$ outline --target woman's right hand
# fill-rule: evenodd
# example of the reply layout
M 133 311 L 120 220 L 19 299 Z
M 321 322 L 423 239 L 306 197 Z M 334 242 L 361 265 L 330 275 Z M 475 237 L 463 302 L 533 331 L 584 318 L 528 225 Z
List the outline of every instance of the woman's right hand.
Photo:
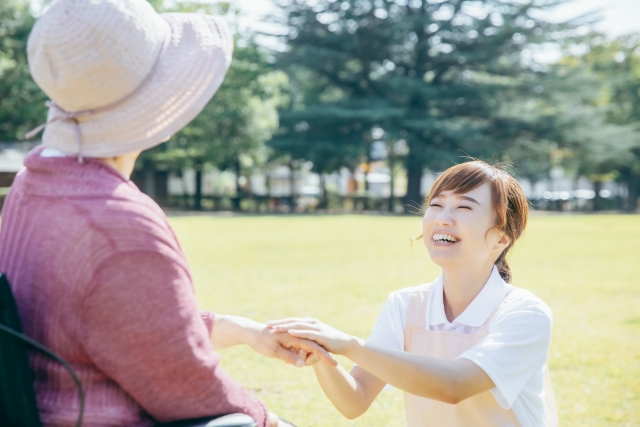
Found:
M 272 329 L 276 332 L 287 332 L 292 336 L 309 340 L 314 341 L 323 347 L 328 351 L 335 354 L 345 355 L 349 347 L 357 343 L 358 339 L 340 331 L 313 318 L 289 318 L 276 321 L 267 322 L 267 327 Z

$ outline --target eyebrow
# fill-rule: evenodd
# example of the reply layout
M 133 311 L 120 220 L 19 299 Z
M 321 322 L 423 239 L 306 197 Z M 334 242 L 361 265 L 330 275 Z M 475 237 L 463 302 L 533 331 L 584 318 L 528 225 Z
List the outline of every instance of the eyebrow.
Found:
M 480 205 L 480 203 L 475 199 L 471 197 L 463 195 L 454 195 L 459 198 L 464 199 L 477 204 Z M 434 198 L 441 198 L 446 197 L 441 194 L 439 194 L 433 197 Z
M 475 199 L 468 196 L 460 195 L 458 197 L 472 202 L 477 204 L 480 205 L 480 203 L 476 200 Z

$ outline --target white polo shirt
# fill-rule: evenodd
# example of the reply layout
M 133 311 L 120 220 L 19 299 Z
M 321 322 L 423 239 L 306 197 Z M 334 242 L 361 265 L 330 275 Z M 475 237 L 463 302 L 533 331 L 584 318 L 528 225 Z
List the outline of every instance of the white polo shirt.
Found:
M 505 303 L 496 313 L 490 323 L 487 337 L 459 357 L 470 360 L 482 368 L 494 382 L 495 386 L 491 391 L 500 405 L 506 409 L 512 408 L 522 427 L 544 427 L 545 412 L 543 376 L 551 337 L 552 315 L 547 305 L 528 291 L 503 282 L 496 267 L 480 292 L 464 312 L 451 323 L 446 318 L 443 300 L 443 281 L 441 276 L 431 284 L 427 302 L 429 318 L 425 315 L 425 328 L 471 334 L 484 324 L 497 306 L 505 299 Z M 415 288 L 406 288 L 390 294 L 367 342 L 394 350 L 404 351 L 404 332 L 410 292 Z

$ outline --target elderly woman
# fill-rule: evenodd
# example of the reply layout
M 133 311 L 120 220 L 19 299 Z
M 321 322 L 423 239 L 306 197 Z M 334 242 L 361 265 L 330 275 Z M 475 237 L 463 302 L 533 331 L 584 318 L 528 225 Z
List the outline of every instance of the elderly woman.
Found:
M 268 331 L 264 325 L 242 318 L 198 311 L 188 264 L 163 211 L 128 180 L 139 153 L 168 139 L 197 115 L 217 90 L 229 65 L 233 42 L 226 25 L 220 19 L 200 14 L 157 14 L 145 0 L 59 0 L 35 23 L 28 45 L 29 65 L 35 81 L 52 100 L 41 146 L 30 153 L 5 203 L 0 238 L 0 268 L 11 281 L 26 334 L 53 349 L 73 365 L 86 390 L 85 426 L 149 426 L 159 422 L 236 412 L 250 414 L 261 427 L 285 425 L 222 370 L 216 350 L 244 343 L 261 353 L 300 366 L 307 351 L 318 357 L 330 357 L 315 343 Z M 43 423 L 47 426 L 73 426 L 78 410 L 74 385 L 61 367 L 35 354 L 30 359 L 36 375 L 35 389 Z

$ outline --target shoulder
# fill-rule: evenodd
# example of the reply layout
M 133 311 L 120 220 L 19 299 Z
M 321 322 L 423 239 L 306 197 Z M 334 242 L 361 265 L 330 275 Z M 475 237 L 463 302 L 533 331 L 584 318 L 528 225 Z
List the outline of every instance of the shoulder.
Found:
M 73 228 L 69 232 L 78 237 L 74 239 L 77 250 L 86 254 L 78 256 L 91 258 L 96 264 L 115 256 L 143 252 L 156 253 L 184 264 L 182 251 L 175 235 L 164 213 L 156 203 L 130 183 L 123 182 L 113 188 L 112 194 L 106 195 L 102 194 L 90 198 L 82 197 L 66 199 L 69 216 L 60 227 L 66 229 Z
M 505 308 L 509 310 L 523 309 L 541 314 L 551 319 L 553 318 L 551 310 L 548 305 L 530 291 L 510 285 L 507 285 L 511 288 L 507 290 L 510 292 L 505 299 Z
M 548 305 L 530 291 L 512 286 L 508 284 L 507 296 L 497 311 L 492 321 L 493 326 L 500 323 L 509 323 L 513 325 L 527 326 L 527 328 L 538 328 L 550 330 L 553 322 L 553 315 Z
M 175 237 L 166 217 L 161 208 L 151 199 L 146 195 L 138 190 L 132 183 L 123 183 L 116 187 L 111 195 L 100 198 L 93 203 L 82 200 L 77 202 L 77 208 L 81 210 L 86 209 L 84 213 L 88 218 L 88 225 L 95 230 L 120 238 L 125 242 L 153 242 L 157 240 L 166 240 L 173 241 Z

